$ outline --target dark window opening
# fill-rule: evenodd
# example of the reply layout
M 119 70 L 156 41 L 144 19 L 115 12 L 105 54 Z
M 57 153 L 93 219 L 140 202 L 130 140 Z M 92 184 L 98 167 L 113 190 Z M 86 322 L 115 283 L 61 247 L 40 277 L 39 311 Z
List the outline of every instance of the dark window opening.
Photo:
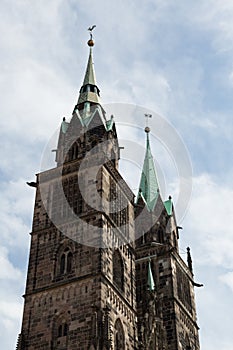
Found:
M 122 259 L 120 254 L 118 250 L 116 250 L 113 255 L 113 280 L 116 286 L 123 291 L 124 289 L 124 268 Z
M 68 326 L 65 322 L 63 329 L 63 336 L 67 336 L 68 334 Z
M 60 325 L 58 329 L 58 337 L 62 337 L 62 325 Z
M 64 274 L 72 272 L 73 264 L 73 255 L 69 248 L 66 248 L 61 256 L 60 261 L 60 274 Z
M 64 324 L 59 325 L 58 330 L 58 337 L 63 337 L 68 336 L 68 324 L 66 323 L 62 323 Z
M 62 254 L 60 262 L 60 273 L 63 274 L 64 274 L 65 270 L 65 261 L 66 259 L 65 254 Z
M 173 233 L 173 243 L 175 248 L 178 248 L 177 240 L 177 236 L 175 230 Z
M 160 228 L 158 231 L 158 239 L 159 243 L 164 243 L 164 237 L 162 229 Z
M 73 259 L 72 254 L 70 251 L 67 256 L 67 271 L 68 273 L 71 272 L 72 268 L 72 257 Z

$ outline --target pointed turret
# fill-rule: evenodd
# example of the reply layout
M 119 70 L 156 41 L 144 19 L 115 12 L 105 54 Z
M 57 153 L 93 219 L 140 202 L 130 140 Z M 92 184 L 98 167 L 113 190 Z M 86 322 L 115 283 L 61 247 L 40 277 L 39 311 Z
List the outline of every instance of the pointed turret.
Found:
M 118 164 L 119 154 L 117 135 L 113 116 L 107 121 L 105 109 L 100 104 L 99 89 L 97 86 L 92 53 L 94 42 L 92 36 L 92 31 L 96 26 L 94 25 L 88 29 L 90 32 L 90 38 L 87 43 L 90 51 L 86 69 L 82 86 L 80 90 L 78 101 L 73 111 L 71 120 L 68 124 L 64 118 L 61 125 L 57 149 L 56 152 L 56 160 L 59 167 L 62 164 L 82 157 L 91 149 L 101 142 L 112 139 L 111 146 L 106 146 L 109 158 L 117 169 Z M 85 131 L 85 141 L 83 138 L 83 134 Z M 96 147 L 95 152 L 98 151 Z
M 90 107 L 94 104 L 99 104 L 100 102 L 100 91 L 97 85 L 96 80 L 94 66 L 92 52 L 92 47 L 94 46 L 94 42 L 91 38 L 88 42 L 88 46 L 90 47 L 89 57 L 85 74 L 83 84 L 80 90 L 77 104 L 75 108 L 79 109 L 80 110 L 90 110 Z
M 150 147 L 149 134 L 150 130 L 148 126 L 147 128 L 146 126 L 145 131 L 147 135 L 146 144 L 146 152 L 141 177 L 138 195 L 137 198 L 137 203 L 140 197 L 144 200 L 145 204 L 146 202 L 147 208 L 152 212 L 154 208 L 159 195 L 159 188 L 156 174 L 154 162 Z

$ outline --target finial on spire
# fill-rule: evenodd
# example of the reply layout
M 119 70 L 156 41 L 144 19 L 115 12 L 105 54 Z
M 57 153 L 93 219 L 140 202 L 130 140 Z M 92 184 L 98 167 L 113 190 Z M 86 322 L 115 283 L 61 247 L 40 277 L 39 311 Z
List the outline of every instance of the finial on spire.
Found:
M 146 119 L 146 123 L 145 132 L 148 133 L 150 132 L 150 128 L 148 126 L 148 119 L 153 117 L 152 116 L 151 114 L 144 114 Z
M 88 30 L 90 33 L 90 38 L 87 43 L 89 47 L 93 47 L 94 46 L 94 42 L 92 32 L 96 26 L 97 25 L 93 25 L 93 26 L 88 28 Z

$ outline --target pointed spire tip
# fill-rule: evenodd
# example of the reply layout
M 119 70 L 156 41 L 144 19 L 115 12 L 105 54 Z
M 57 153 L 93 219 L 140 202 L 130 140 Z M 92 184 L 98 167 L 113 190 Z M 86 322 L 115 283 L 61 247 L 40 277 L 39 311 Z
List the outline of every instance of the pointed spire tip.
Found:
M 155 205 L 159 196 L 159 187 L 156 174 L 153 158 L 150 147 L 149 136 L 150 129 L 147 124 L 144 130 L 145 130 L 146 134 L 146 152 L 144 160 L 142 172 L 140 181 L 139 190 L 136 202 L 137 203 L 139 198 L 142 196 L 149 210 L 154 210 Z M 150 118 L 153 116 L 149 115 L 146 115 L 145 114 L 146 118 Z

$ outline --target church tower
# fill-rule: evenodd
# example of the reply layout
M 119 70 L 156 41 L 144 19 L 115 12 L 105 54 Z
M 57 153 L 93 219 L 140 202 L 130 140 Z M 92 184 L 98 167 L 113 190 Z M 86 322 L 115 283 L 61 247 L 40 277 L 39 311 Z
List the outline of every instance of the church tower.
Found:
M 201 286 L 194 282 L 193 275 L 191 257 L 189 247 L 188 250 L 188 267 L 184 262 L 179 254 L 178 240 L 180 227 L 177 226 L 172 198 L 170 196 L 164 203 L 161 198 L 153 158 L 151 153 L 149 137 L 150 129 L 146 126 L 146 151 L 137 199 L 135 209 L 136 247 L 135 245 L 136 261 L 136 286 L 137 290 L 138 334 L 139 340 L 138 345 L 138 349 L 171 350 L 199 350 L 198 326 L 196 320 L 196 315 L 194 295 L 194 285 Z M 137 223 L 137 217 L 141 219 Z
M 120 149 L 113 115 L 108 117 L 101 103 L 100 92 L 96 79 L 93 61 L 93 47 L 92 28 L 90 28 L 89 57 L 83 83 L 70 122 L 63 118 L 60 129 L 56 152 L 56 167 L 37 174 L 36 182 L 31 184 L 36 190 L 30 249 L 22 326 L 16 350 L 117 350 L 200 350 L 199 345 L 194 296 L 194 285 L 191 257 L 188 250 L 188 264 L 184 263 L 179 254 L 178 241 L 179 233 L 171 197 L 166 202 L 162 201 L 150 146 L 149 134 L 150 128 L 146 127 L 146 151 L 139 191 L 135 202 L 135 196 L 118 171 Z
M 135 279 L 135 262 L 133 246 L 134 232 L 133 220 L 134 216 L 134 195 L 118 172 L 119 149 L 115 125 L 113 117 L 107 118 L 104 110 L 100 103 L 100 92 L 96 82 L 92 53 L 93 42 L 92 37 L 88 42 L 90 52 L 83 84 L 70 122 L 62 121 L 56 154 L 57 167 L 37 175 L 35 203 L 26 289 L 22 329 L 17 350 L 37 350 L 118 349 L 136 349 L 136 302 Z

